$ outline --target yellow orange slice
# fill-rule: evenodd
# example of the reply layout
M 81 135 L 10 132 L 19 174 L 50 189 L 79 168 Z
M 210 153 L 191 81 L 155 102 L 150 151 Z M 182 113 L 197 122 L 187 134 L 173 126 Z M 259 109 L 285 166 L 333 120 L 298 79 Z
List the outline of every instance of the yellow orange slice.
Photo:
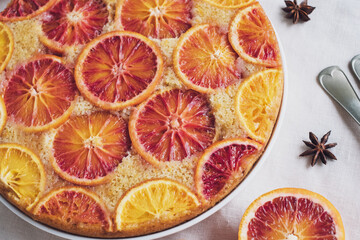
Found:
M 244 214 L 239 227 L 239 240 L 262 239 L 283 239 L 320 240 L 344 240 L 345 236 L 344 227 L 339 213 L 333 205 L 324 197 L 316 193 L 304 189 L 290 188 L 285 188 L 272 191 L 261 196 L 250 205 Z
M 104 26 L 108 21 L 108 14 L 107 5 L 101 0 L 90 0 L 86 1 L 82 0 L 58 0 L 41 18 L 43 35 L 41 38 L 42 43 L 51 49 L 57 52 L 62 52 L 67 48 L 71 46 L 83 45 L 98 36 L 102 31 Z
M 6 196 L 9 200 L 18 204 L 22 207 L 28 210 L 32 208 L 45 188 L 45 171 L 43 165 L 38 156 L 34 154 L 31 150 L 23 146 L 16 144 L 0 144 L 0 193 Z
M 252 3 L 256 1 L 254 0 L 203 0 L 215 6 L 223 8 L 230 8 L 230 9 L 234 8 L 238 8 L 243 7 Z
M 13 35 L 9 27 L 3 23 L 1 21 L 0 24 L 0 73 L 5 69 L 12 56 L 12 55 L 14 48 L 14 42 Z
M 7 116 L 6 107 L 3 99 L 0 95 L 0 134 L 1 134 L 5 126 L 7 120 Z
M 127 124 L 122 118 L 108 113 L 94 113 L 89 116 L 88 115 L 72 117 L 58 129 L 53 142 L 53 148 L 51 161 L 55 170 L 60 176 L 68 181 L 78 184 L 85 185 L 94 185 L 104 183 L 110 180 L 116 167 L 122 162 L 123 157 L 125 157 L 130 146 L 130 140 L 128 135 Z
M 192 1 L 188 0 L 146 0 L 148 1 L 140 0 L 120 0 L 117 5 L 116 16 L 115 18 L 119 20 L 124 30 L 137 32 L 146 36 L 149 37 L 161 39 L 166 38 L 174 38 L 178 37 L 188 29 L 191 27 L 192 9 Z
M 77 61 L 75 71 L 75 77 L 77 85 L 81 93 L 93 104 L 104 109 L 111 110 L 119 110 L 129 106 L 135 105 L 141 102 L 151 94 L 160 80 L 163 72 L 163 60 L 160 50 L 152 41 L 140 34 L 131 32 L 120 31 L 105 34 L 95 39 L 87 45 L 80 55 Z
M 276 122 L 282 99 L 283 83 L 283 71 L 276 69 L 269 69 L 271 70 L 266 70 L 253 75 L 242 83 L 235 98 L 235 109 L 242 126 L 247 132 L 251 138 L 264 143 L 270 137 L 273 127 Z
M 7 7 L 0 13 L 0 21 L 8 21 L 12 22 L 15 21 L 19 21 L 29 19 L 39 15 L 51 7 L 57 0 L 11 0 Z
M 103 233 L 112 230 L 112 221 L 108 210 L 103 202 L 97 195 L 86 189 L 78 187 L 65 187 L 53 190 L 39 200 L 39 202 L 33 211 L 36 217 L 45 222 L 56 227 L 60 226 L 65 230 L 86 233 L 87 231 Z
M 127 230 L 141 227 L 142 226 L 147 223 L 156 222 L 164 224 L 176 219 L 190 214 L 195 208 L 199 207 L 200 203 L 195 194 L 187 187 L 174 181 L 165 179 L 147 181 L 129 190 L 122 198 L 119 202 L 116 208 L 116 213 L 115 222 L 117 230 Z
M 202 151 L 208 147 L 213 141 L 215 137 L 215 119 L 211 111 L 210 105 L 204 96 L 192 90 L 186 90 L 172 89 L 174 90 L 165 91 L 154 95 L 135 109 L 130 118 L 129 127 L 130 136 L 134 147 L 143 158 L 150 163 L 156 166 L 161 166 L 164 162 L 173 161 L 181 161 L 185 158 Z
M 4 93 L 4 99 L 9 119 L 25 131 L 34 132 L 44 131 L 58 126 L 65 122 L 70 115 L 72 111 L 76 94 L 76 87 L 72 71 L 65 66 L 60 58 L 52 55 L 40 55 L 30 60 L 19 67 L 10 77 Z
M 224 88 L 240 81 L 242 73 L 240 69 L 237 66 L 236 61 L 238 57 L 232 48 L 228 40 L 227 34 L 222 31 L 220 27 L 208 25 L 200 25 L 192 28 L 182 35 L 174 51 L 174 68 L 176 73 L 186 86 L 199 92 L 208 93 L 220 88 Z
M 262 148 L 262 145 L 254 141 L 247 139 L 228 139 L 215 143 L 206 150 L 200 159 L 196 168 L 195 176 L 195 180 L 197 191 L 204 201 L 214 203 L 222 198 L 245 176 L 252 166 L 259 155 Z
M 237 53 L 245 60 L 251 63 L 257 64 L 269 67 L 277 67 L 281 66 L 281 57 L 276 35 L 272 26 L 264 11 L 259 3 L 255 3 L 245 8 L 240 9 L 231 23 L 229 31 L 229 39 L 231 44 Z

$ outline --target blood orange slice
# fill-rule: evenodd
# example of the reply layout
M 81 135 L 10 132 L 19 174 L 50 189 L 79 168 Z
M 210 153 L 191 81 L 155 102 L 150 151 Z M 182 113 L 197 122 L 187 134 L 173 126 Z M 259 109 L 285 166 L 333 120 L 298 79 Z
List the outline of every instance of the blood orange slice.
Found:
M 95 39 L 87 45 L 80 55 L 77 61 L 75 71 L 75 77 L 77 85 L 81 93 L 92 103 L 104 109 L 111 110 L 119 110 L 129 106 L 138 104 L 148 97 L 152 92 L 161 79 L 163 68 L 163 61 L 160 49 L 149 39 L 137 33 L 121 31 L 105 34 Z
M 118 204 L 115 211 L 116 215 L 115 220 L 116 226 L 119 231 L 128 230 L 141 229 L 139 227 L 153 225 L 154 221 L 158 221 L 162 225 L 174 224 L 180 218 L 190 214 L 200 206 L 200 202 L 194 193 L 187 187 L 177 182 L 166 179 L 155 179 L 143 183 L 130 189 L 121 199 Z
M 53 190 L 41 199 L 33 211 L 35 215 L 38 219 L 57 227 L 61 226 L 63 230 L 74 231 L 86 233 L 86 231 L 91 231 L 92 233 L 110 231 L 112 230 L 112 223 L 109 211 L 99 197 L 90 191 L 79 187 L 64 187 L 59 189 Z
M 193 89 L 205 93 L 212 92 L 216 89 L 220 88 L 224 88 L 240 81 L 242 73 L 236 66 L 237 55 L 232 48 L 227 38 L 227 34 L 223 33 L 219 27 L 207 25 L 200 25 L 192 28 L 181 36 L 177 46 L 174 51 L 174 68 L 177 74 L 184 84 Z
M 156 94 L 134 110 L 130 118 L 129 127 L 130 135 L 134 147 L 145 160 L 156 166 L 162 165 L 163 162 L 174 161 L 179 161 L 205 149 L 212 143 L 215 137 L 215 119 L 211 112 L 211 109 L 206 98 L 197 92 L 190 90 L 186 91 L 175 89 Z
M 10 29 L 6 24 L 0 22 L 0 73 L 5 69 L 11 58 L 13 53 L 14 47 L 14 41 L 13 34 Z
M 246 6 L 256 1 L 254 0 L 204 0 L 207 2 L 215 6 L 223 8 L 238 8 Z
M 164 0 L 160 1 L 156 0 L 149 0 L 145 1 L 141 0 L 122 0 L 118 2 L 116 17 L 125 30 L 137 32 L 149 37 L 161 39 L 166 38 L 177 38 L 183 33 L 191 27 L 192 9 L 192 0 Z
M 261 196 L 253 202 L 245 212 L 240 224 L 239 231 L 239 240 L 256 239 L 298 239 L 311 240 L 315 239 L 320 240 L 344 240 L 345 236 L 344 229 L 340 214 L 328 200 L 319 194 L 303 189 L 289 188 L 285 188 L 272 191 Z
M 19 21 L 32 18 L 42 13 L 51 7 L 57 0 L 11 0 L 11 1 L 8 5 L 5 10 L 3 10 L 0 14 L 0 21 Z
M 112 173 L 126 155 L 130 144 L 126 122 L 120 117 L 107 113 L 95 113 L 88 116 L 79 116 L 71 118 L 57 130 L 53 143 L 52 160 L 52 164 L 56 172 L 63 178 L 73 183 L 85 185 L 93 185 L 105 183 L 111 179 Z
M 197 191 L 204 201 L 214 203 L 224 197 L 232 187 L 239 183 L 241 179 L 245 176 L 258 156 L 263 146 L 256 142 L 248 139 L 230 139 L 215 143 L 206 150 L 199 161 L 196 169 L 195 178 Z
M 101 33 L 104 26 L 108 21 L 108 15 L 109 15 L 106 4 L 101 0 L 60 0 L 42 16 L 42 28 L 44 35 L 41 40 L 47 47 L 58 52 L 63 52 L 67 47 L 85 44 L 96 37 Z
M 281 66 L 281 57 L 276 35 L 272 26 L 264 11 L 258 2 L 240 10 L 239 11 L 231 23 L 229 33 L 229 39 L 231 44 L 237 53 L 245 60 L 252 63 L 270 67 L 276 67 Z
M 4 99 L 8 115 L 10 120 L 25 130 L 33 132 L 42 131 L 57 127 L 67 120 L 71 113 L 73 108 L 73 103 L 76 96 L 76 87 L 72 71 L 64 65 L 61 58 L 49 55 L 40 55 L 19 67 L 8 80 L 8 85 L 5 90 L 4 95 Z

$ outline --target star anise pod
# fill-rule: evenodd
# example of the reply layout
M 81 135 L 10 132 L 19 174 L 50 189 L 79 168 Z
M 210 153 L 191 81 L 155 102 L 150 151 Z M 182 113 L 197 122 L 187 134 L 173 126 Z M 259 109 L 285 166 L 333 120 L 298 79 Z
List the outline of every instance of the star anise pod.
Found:
M 327 161 L 326 163 L 327 158 L 335 160 L 337 160 L 337 159 L 334 154 L 331 153 L 328 149 L 335 147 L 337 143 L 326 144 L 331 133 L 331 131 L 330 131 L 325 135 L 323 136 L 320 142 L 314 133 L 310 132 L 309 135 L 311 142 L 305 141 L 303 141 L 310 149 L 302 153 L 300 156 L 314 155 L 311 164 L 313 167 L 317 162 L 320 157 L 320 159 L 326 166 Z
M 315 7 L 309 6 L 307 2 L 307 0 L 305 0 L 299 5 L 297 4 L 297 0 L 291 1 L 285 0 L 286 7 L 282 9 L 289 14 L 286 15 L 286 17 L 291 19 L 292 17 L 294 25 L 295 24 L 298 23 L 299 19 L 300 19 L 304 21 L 309 21 L 310 19 L 308 15 L 309 15 L 314 11 Z

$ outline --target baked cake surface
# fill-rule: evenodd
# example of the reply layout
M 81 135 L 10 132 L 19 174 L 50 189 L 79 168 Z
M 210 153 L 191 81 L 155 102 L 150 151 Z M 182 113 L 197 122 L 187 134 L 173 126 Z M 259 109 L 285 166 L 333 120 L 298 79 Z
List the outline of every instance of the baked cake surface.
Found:
M 280 53 L 274 32 L 260 5 L 255 1 L 247 1 L 232 8 L 215 5 L 214 1 L 196 0 L 156 1 L 108 0 L 72 1 L 58 0 L 46 2 L 38 0 L 42 7 L 27 17 L 13 20 L 3 12 L 0 19 L 13 33 L 13 54 L 4 71 L 0 73 L 1 90 L 7 120 L 0 137 L 0 194 L 34 219 L 59 229 L 86 236 L 111 237 L 136 236 L 163 230 L 188 220 L 209 209 L 233 190 L 246 176 L 261 156 L 271 136 L 281 105 L 283 90 L 283 78 Z M 121 57 L 111 61 L 109 57 L 126 55 L 126 48 L 136 53 L 128 53 L 133 62 L 127 65 L 126 85 L 118 88 L 109 94 L 112 85 L 102 85 L 102 81 L 111 81 L 96 75 L 107 71 L 94 69 L 103 64 L 122 62 Z M 87 14 L 86 30 L 55 36 L 61 29 L 60 11 L 65 11 L 67 21 L 75 23 L 86 15 L 72 14 L 76 11 Z M 45 118 L 39 107 L 26 108 L 29 99 L 37 97 L 46 86 L 48 90 L 42 102 L 50 116 Z M 23 191 L 17 181 L 27 174 L 33 176 L 38 185 Z M 24 155 L 34 168 L 31 173 L 11 163 L 17 159 L 23 159 Z M 153 20 L 144 22 L 135 9 L 148 7 Z M 254 47 L 253 31 L 263 32 L 263 44 Z M 180 15 L 164 20 L 154 20 L 166 11 L 166 7 L 170 8 L 167 14 Z M 11 172 L 19 174 L 12 186 L 8 177 Z M 32 84 L 27 95 L 21 96 L 23 89 Z M 145 208 L 155 209 L 153 213 L 140 212 Z M 122 71 L 126 65 L 117 65 L 117 70 Z M 180 209 L 178 202 L 188 203 Z M 72 27 L 67 27 L 75 32 L 78 26 Z M 120 73 L 110 71 L 113 77 Z

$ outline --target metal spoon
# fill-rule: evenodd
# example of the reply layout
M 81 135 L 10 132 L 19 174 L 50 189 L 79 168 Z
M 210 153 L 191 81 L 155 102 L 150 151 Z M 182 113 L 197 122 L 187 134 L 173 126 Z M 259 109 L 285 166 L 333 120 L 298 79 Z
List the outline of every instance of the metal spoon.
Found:
M 360 126 L 360 100 L 353 87 L 346 76 L 344 72 L 337 66 L 332 66 L 334 67 L 329 67 L 320 72 L 319 76 L 319 80 L 321 85 L 329 95 L 337 101 L 353 118 Z
M 359 81 L 360 81 L 360 55 L 355 56 L 352 60 L 351 63 L 352 70 L 354 71 L 354 72 Z

